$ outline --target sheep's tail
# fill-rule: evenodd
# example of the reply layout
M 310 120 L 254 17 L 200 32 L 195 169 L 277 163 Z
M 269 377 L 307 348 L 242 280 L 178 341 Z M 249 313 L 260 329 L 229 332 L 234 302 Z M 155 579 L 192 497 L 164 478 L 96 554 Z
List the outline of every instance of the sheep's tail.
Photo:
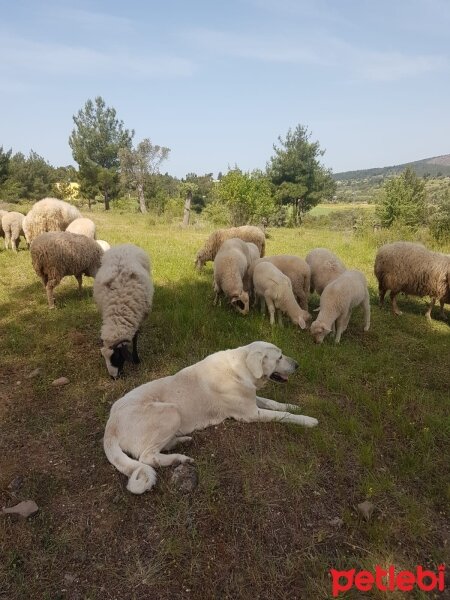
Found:
M 129 477 L 127 489 L 134 494 L 141 494 L 153 487 L 156 482 L 156 471 L 150 466 L 129 457 L 124 453 L 119 444 L 117 436 L 112 432 L 108 422 L 106 427 L 104 439 L 104 450 L 109 461 L 122 473 Z

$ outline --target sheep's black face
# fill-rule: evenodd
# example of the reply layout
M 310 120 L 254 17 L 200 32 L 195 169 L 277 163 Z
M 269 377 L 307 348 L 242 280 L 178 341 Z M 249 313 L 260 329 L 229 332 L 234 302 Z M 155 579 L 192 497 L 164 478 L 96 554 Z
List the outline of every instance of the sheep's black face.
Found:
M 113 348 L 102 348 L 102 353 L 104 357 L 108 371 L 112 378 L 116 379 L 122 375 L 125 361 L 132 361 L 132 356 L 130 353 L 126 342 L 122 342 Z

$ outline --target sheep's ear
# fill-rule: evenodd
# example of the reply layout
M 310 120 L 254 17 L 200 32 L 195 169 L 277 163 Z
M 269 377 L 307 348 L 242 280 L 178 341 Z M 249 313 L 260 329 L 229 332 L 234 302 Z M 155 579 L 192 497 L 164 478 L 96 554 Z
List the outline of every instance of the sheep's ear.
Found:
M 113 350 L 111 348 L 107 347 L 102 347 L 101 349 L 101 353 L 104 357 L 106 359 L 110 359 L 113 354 Z
M 259 351 L 252 351 L 247 355 L 246 360 L 246 364 L 248 368 L 251 373 L 256 379 L 260 379 L 263 375 L 262 363 L 263 359 L 263 353 Z
M 314 309 L 313 308 L 313 312 L 319 312 L 320 311 L 320 307 L 318 307 Z

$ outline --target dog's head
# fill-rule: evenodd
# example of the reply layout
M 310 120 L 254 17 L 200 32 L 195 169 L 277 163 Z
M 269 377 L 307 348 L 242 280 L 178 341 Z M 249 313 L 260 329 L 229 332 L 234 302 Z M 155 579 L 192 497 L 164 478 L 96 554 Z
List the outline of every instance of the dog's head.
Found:
M 293 359 L 284 355 L 280 349 L 274 345 L 266 342 L 261 342 L 257 341 L 249 345 L 246 360 L 246 365 L 255 381 L 256 387 L 260 387 L 270 380 L 280 383 L 286 382 L 288 378 L 299 366 L 297 362 Z
M 318 344 L 323 342 L 324 338 L 331 332 L 331 329 L 327 328 L 322 321 L 317 320 L 312 323 L 310 328 L 310 332 L 313 337 L 313 341 Z
M 128 341 L 122 341 L 114 346 L 113 348 L 102 346 L 101 352 L 104 358 L 108 372 L 112 378 L 116 379 L 122 375 L 124 363 L 127 361 L 132 361 L 132 356 L 128 348 Z
M 246 291 L 242 291 L 240 294 L 235 296 L 231 298 L 231 303 L 234 308 L 239 312 L 244 315 L 248 314 L 249 310 L 249 295 Z

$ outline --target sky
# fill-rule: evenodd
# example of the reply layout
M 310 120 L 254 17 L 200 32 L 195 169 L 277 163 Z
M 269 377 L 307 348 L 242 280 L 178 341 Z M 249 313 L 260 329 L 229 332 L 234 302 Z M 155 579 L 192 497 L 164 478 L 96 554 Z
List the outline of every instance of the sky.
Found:
M 73 117 L 88 100 L 101 95 L 128 129 L 135 129 L 135 143 L 145 138 L 171 149 L 169 160 L 161 165 L 161 170 L 182 178 L 188 173 L 223 173 L 236 165 L 243 170 L 264 169 L 277 140 L 299 124 L 306 126 L 325 152 L 321 162 L 335 172 L 392 165 L 450 153 L 450 0 L 238 0 L 92 1 L 0 0 L 0 147 L 28 154 L 31 148 L 55 166 L 75 164 L 67 141 L 73 128 Z

